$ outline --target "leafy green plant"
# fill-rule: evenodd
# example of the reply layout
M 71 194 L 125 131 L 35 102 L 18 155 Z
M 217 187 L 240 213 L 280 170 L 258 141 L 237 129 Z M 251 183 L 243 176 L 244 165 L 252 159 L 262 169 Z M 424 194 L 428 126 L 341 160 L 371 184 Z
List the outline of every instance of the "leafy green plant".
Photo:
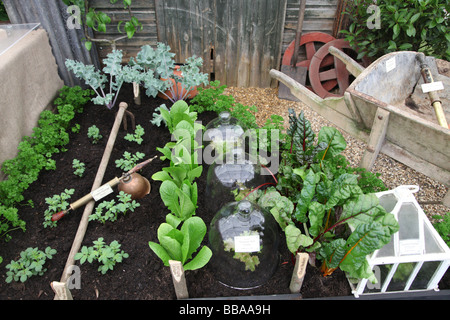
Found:
M 206 233 L 207 228 L 202 219 L 198 217 L 190 217 L 183 222 L 180 229 L 177 228 L 181 224 L 181 220 L 172 215 L 166 216 L 166 222 L 161 224 L 158 229 L 157 235 L 159 243 L 149 241 L 150 248 L 163 262 L 165 266 L 169 266 L 169 260 L 176 260 L 182 263 L 184 270 L 195 270 L 203 267 L 208 263 L 212 255 L 211 250 L 206 246 L 202 247 L 195 257 L 192 256 L 197 251 L 201 244 Z
M 182 100 L 178 100 L 180 101 L 175 102 L 169 110 L 165 105 L 161 105 L 159 108 L 160 115 L 154 113 L 154 118 L 152 121 L 153 124 L 160 123 L 162 120 L 168 128 L 170 133 L 173 133 L 179 122 L 183 121 L 187 121 L 189 124 L 194 125 L 194 123 L 197 118 L 197 112 L 191 112 L 190 108 L 186 102 Z
M 59 91 L 59 95 L 54 101 L 54 105 L 62 105 L 69 104 L 74 106 L 74 111 L 78 113 L 82 113 L 84 105 L 91 100 L 92 96 L 94 95 L 94 91 L 89 89 L 83 89 L 79 86 L 75 86 L 71 87 L 67 86 L 63 86 Z
M 64 147 L 69 141 L 69 136 L 67 130 L 76 112 L 82 112 L 84 104 L 89 100 L 92 93 L 90 90 L 82 90 L 79 86 L 73 87 L 63 86 L 58 97 L 53 101 L 57 108 L 56 112 L 52 112 L 48 110 L 41 112 L 37 127 L 34 128 L 32 134 L 23 138 L 18 147 L 18 152 L 15 158 L 4 161 L 1 169 L 6 176 L 5 180 L 0 181 L 0 227 L 1 231 L 0 238 L 7 240 L 11 239 L 10 231 L 21 229 L 25 232 L 25 222 L 18 217 L 16 206 L 24 201 L 23 192 L 38 178 L 39 174 L 42 170 L 53 170 L 56 168 L 55 161 L 51 158 L 54 153 L 66 151 Z M 32 200 L 28 200 L 28 204 L 32 204 Z
M 230 238 L 228 238 L 224 240 L 224 251 L 233 252 L 234 252 L 233 258 L 238 260 L 244 263 L 245 265 L 245 270 L 254 271 L 256 270 L 256 267 L 261 263 L 257 254 L 253 254 L 249 252 L 235 252 L 235 244 L 234 239 Z M 258 234 L 258 232 L 256 231 L 247 231 L 240 234 L 243 236 L 248 236 L 254 234 Z M 262 250 L 262 246 L 261 244 L 260 250 Z
M 124 0 L 122 1 L 124 9 L 126 9 L 129 16 L 129 20 L 123 20 L 119 21 L 117 28 L 120 33 L 126 32 L 126 36 L 120 36 L 114 39 L 93 38 L 88 28 L 90 28 L 98 32 L 106 32 L 107 25 L 111 24 L 111 18 L 105 13 L 91 7 L 89 1 L 85 0 L 61 0 L 68 6 L 74 5 L 78 7 L 79 13 L 74 17 L 77 24 L 84 26 L 85 46 L 89 51 L 92 47 L 92 43 L 95 42 L 106 43 L 111 45 L 114 50 L 116 46 L 116 42 L 125 38 L 132 38 L 138 29 L 142 30 L 143 26 L 133 14 L 131 6 L 132 4 L 132 0 Z M 115 4 L 120 0 L 110 0 L 111 5 Z M 124 31 L 121 30 L 121 25 L 124 24 Z
M 207 111 L 213 111 L 219 114 L 223 111 L 229 111 L 230 106 L 232 106 L 235 102 L 234 97 L 230 95 L 223 94 L 227 86 L 225 85 L 220 85 L 220 80 L 216 80 L 210 82 L 208 87 L 205 88 L 201 87 L 198 88 L 198 94 L 192 98 L 190 107 L 191 111 L 201 113 Z
M 76 123 L 71 129 L 72 132 L 75 133 L 79 133 L 81 129 L 80 124 Z
M 43 224 L 44 228 L 48 227 L 52 228 L 57 226 L 57 221 L 52 221 L 51 219 L 53 214 L 68 209 L 70 204 L 68 201 L 74 193 L 76 191 L 73 189 L 65 189 L 60 195 L 56 194 L 51 197 L 45 198 L 45 201 L 48 206 L 44 213 L 44 220 Z
M 85 169 L 85 164 L 77 159 L 73 159 L 72 167 L 74 170 L 74 172 L 73 173 L 78 176 L 81 177 L 84 175 Z
M 12 260 L 6 267 L 9 271 L 7 270 L 5 282 L 10 283 L 13 281 L 19 281 L 23 283 L 32 276 L 39 275 L 41 276 L 48 270 L 44 268 L 44 264 L 46 263 L 47 259 L 51 259 L 56 254 L 56 250 L 49 247 L 42 251 L 37 248 L 32 248 L 30 247 L 20 253 L 20 258 L 16 261 Z
M 74 259 L 80 261 L 80 264 L 84 264 L 86 261 L 92 264 L 95 260 L 101 264 L 98 269 L 98 271 L 105 275 L 109 270 L 113 270 L 115 265 L 124 261 L 122 260 L 129 257 L 128 253 L 127 253 L 120 249 L 121 245 L 118 241 L 114 240 L 107 246 L 102 236 L 95 241 L 93 241 L 93 246 L 89 247 L 85 246 L 82 247 L 80 252 L 75 255 Z
M 405 1 L 385 0 L 376 2 L 375 12 L 369 8 L 375 4 L 373 0 L 354 0 L 348 3 L 345 13 L 350 17 L 351 23 L 347 30 L 342 30 L 346 40 L 350 42 L 351 46 L 359 52 L 358 58 L 365 56 L 377 58 L 389 52 L 407 50 L 425 52 L 423 53 L 447 60 L 450 60 L 450 35 L 448 17 L 450 10 L 450 5 L 448 1 L 432 0 Z M 379 25 L 374 25 L 377 18 Z
M 9 233 L 15 230 L 20 229 L 25 232 L 26 230 L 26 222 L 20 219 L 18 213 L 18 209 L 11 207 L 7 207 L 0 204 L 0 239 L 3 238 L 7 241 L 11 240 L 11 236 Z M 0 264 L 2 260 L 0 256 Z
M 322 261 L 322 274 L 328 275 L 338 268 L 345 271 L 353 278 L 369 278 L 374 281 L 374 276 L 367 263 L 365 256 L 389 243 L 392 234 L 398 231 L 398 223 L 392 214 L 388 213 L 379 204 L 378 199 L 372 192 L 384 190 L 384 184 L 374 175 L 351 168 L 341 152 L 346 148 L 346 141 L 337 129 L 329 127 L 323 127 L 316 138 L 309 122 L 302 113 L 297 117 L 293 110 L 289 110 L 290 125 L 286 134 L 286 139 L 282 145 L 282 157 L 276 185 L 262 191 L 247 192 L 247 199 L 255 202 L 270 211 L 285 233 L 288 249 L 294 254 L 299 251 L 314 253 L 316 257 Z
M 162 153 L 161 160 L 169 160 L 170 166 L 164 168 L 160 171 L 152 175 L 152 179 L 158 181 L 162 181 L 160 188 L 161 199 L 171 212 L 181 220 L 185 220 L 195 214 L 197 206 L 198 191 L 195 179 L 201 176 L 203 167 L 198 163 L 198 155 L 196 151 L 199 147 L 195 137 L 197 131 L 201 130 L 202 126 L 195 122 L 197 114 L 190 111 L 186 102 L 180 100 L 175 103 L 169 112 L 163 114 L 169 129 L 173 135 L 175 141 L 168 142 L 163 148 L 156 148 Z
M 114 50 L 103 59 L 104 68 L 102 69 L 103 73 L 92 65 L 86 65 L 81 62 L 69 59 L 66 59 L 65 64 L 68 70 L 72 71 L 76 77 L 85 81 L 86 85 L 88 85 L 93 89 L 97 96 L 91 100 L 96 104 L 101 105 L 105 105 L 108 109 L 112 109 L 115 105 L 119 93 L 123 84 L 123 83 L 141 82 L 141 74 L 137 67 L 133 67 L 128 65 L 122 65 L 123 54 L 121 50 Z M 109 90 L 105 89 L 107 82 L 109 85 Z
M 200 72 L 200 68 L 203 62 L 202 58 L 193 56 L 186 59 L 185 63 L 178 68 L 182 74 L 181 77 L 174 72 L 175 68 L 174 54 L 170 52 L 170 46 L 163 43 L 158 43 L 155 49 L 148 45 L 143 46 L 135 59 L 130 58 L 130 66 L 137 67 L 142 71 L 141 81 L 146 89 L 147 96 L 155 97 L 159 92 L 166 96 L 173 103 L 179 100 L 184 100 L 188 96 L 189 92 L 199 85 L 208 83 L 208 75 Z M 178 93 L 178 84 L 185 90 Z M 166 90 L 170 91 L 171 95 L 165 94 Z M 171 78 L 174 82 L 170 81 Z
M 87 134 L 88 138 L 92 139 L 92 143 L 95 144 L 97 144 L 103 137 L 100 133 L 100 132 L 99 128 L 95 125 L 89 126 Z
M 450 246 L 450 212 L 448 212 L 443 216 L 436 215 L 432 218 L 438 220 L 432 224 L 436 230 L 440 235 L 445 242 Z
M 130 152 L 125 151 L 123 154 L 122 158 L 115 161 L 116 167 L 121 169 L 125 172 L 129 171 L 137 165 L 138 161 L 143 159 L 145 156 L 145 154 L 140 152 L 136 152 L 135 154 L 131 154 Z
M 113 199 L 110 201 L 104 201 L 97 205 L 95 212 L 89 216 L 89 221 L 98 221 L 104 224 L 107 220 L 113 222 L 117 220 L 119 212 L 125 214 L 129 211 L 134 212 L 135 209 L 141 205 L 134 200 L 131 199 L 131 195 L 121 191 L 117 194 L 118 203 Z
M 126 134 L 124 138 L 125 140 L 133 142 L 133 141 L 140 145 L 142 144 L 143 140 L 142 136 L 143 137 L 145 133 L 145 132 L 144 128 L 140 125 L 137 125 L 135 129 L 134 135 L 133 133 Z

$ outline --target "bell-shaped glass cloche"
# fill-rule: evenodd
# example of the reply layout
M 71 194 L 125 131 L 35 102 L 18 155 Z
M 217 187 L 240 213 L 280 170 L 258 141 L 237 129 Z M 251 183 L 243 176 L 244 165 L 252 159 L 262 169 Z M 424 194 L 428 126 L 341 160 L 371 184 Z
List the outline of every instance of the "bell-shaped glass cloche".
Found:
M 211 268 L 219 282 L 227 286 L 239 289 L 251 289 L 262 285 L 271 278 L 278 266 L 279 260 L 278 246 L 279 240 L 278 225 L 270 213 L 249 201 L 244 200 L 229 203 L 219 210 L 211 222 L 209 234 L 210 247 L 213 253 L 210 263 Z
M 269 171 L 264 169 L 262 165 L 253 157 L 239 148 L 232 150 L 218 159 L 208 168 L 205 194 L 206 204 L 209 211 L 215 213 L 224 205 L 231 202 L 243 199 L 247 194 L 256 188 L 268 185 L 268 182 L 274 182 L 273 178 Z
M 217 158 L 221 158 L 225 154 L 235 148 L 241 148 L 245 150 L 244 141 L 244 136 L 246 128 L 238 119 L 231 116 L 230 112 L 224 111 L 219 114 L 219 116 L 207 124 L 203 136 L 204 146 L 203 159 L 207 165 L 211 165 Z

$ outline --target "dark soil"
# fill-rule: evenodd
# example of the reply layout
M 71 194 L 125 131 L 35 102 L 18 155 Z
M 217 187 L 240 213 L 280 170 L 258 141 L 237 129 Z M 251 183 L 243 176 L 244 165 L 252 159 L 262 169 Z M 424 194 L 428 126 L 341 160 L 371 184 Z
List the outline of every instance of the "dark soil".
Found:
M 4 259 L 0 274 L 0 300 L 35 299 L 50 300 L 55 297 L 50 285 L 51 281 L 60 281 L 84 208 L 79 209 L 70 213 L 59 221 L 57 228 L 43 228 L 43 213 L 47 209 L 45 198 L 62 193 L 67 187 L 76 189 L 71 201 L 77 200 L 90 192 L 116 114 L 117 106 L 112 110 L 89 103 L 82 114 L 78 114 L 73 122 L 81 125 L 81 131 L 77 134 L 71 134 L 68 151 L 54 155 L 57 165 L 56 171 L 43 171 L 39 178 L 25 193 L 25 198 L 34 201 L 34 207 L 22 206 L 19 211 L 21 218 L 26 221 L 26 232 L 15 231 L 10 242 L 1 244 L 0 254 Z M 150 180 L 152 189 L 150 194 L 138 201 L 141 206 L 134 212 L 119 216 L 117 221 L 104 224 L 94 221 L 90 222 L 82 245 L 91 246 L 93 241 L 102 236 L 108 244 L 115 239 L 122 244 L 122 249 L 129 254 L 129 258 L 104 275 L 97 271 L 98 263 L 81 265 L 81 289 L 71 290 L 74 299 L 81 300 L 103 299 L 108 300 L 169 300 L 176 299 L 169 268 L 163 266 L 162 262 L 149 248 L 148 241 L 157 241 L 157 228 L 163 222 L 168 211 L 160 199 L 159 190 L 160 183 L 151 180 L 151 175 L 167 165 L 158 158 L 142 170 L 141 174 Z M 140 145 L 122 139 L 126 133 L 122 126 L 119 131 L 103 182 L 107 181 L 122 174 L 113 161 L 122 157 L 124 151 L 146 153 L 146 159 L 160 154 L 155 147 L 162 147 L 171 139 L 167 128 L 153 126 L 149 121 L 152 117 L 153 110 L 163 103 L 171 103 L 159 98 L 154 99 L 143 96 L 141 106 L 134 105 L 131 87 L 124 87 L 118 100 L 129 103 L 128 110 L 136 116 L 136 122 L 145 128 L 144 143 Z M 279 248 L 280 264 L 274 276 L 263 286 L 250 290 L 234 290 L 218 283 L 209 267 L 186 273 L 189 296 L 193 298 L 289 294 L 289 285 L 294 265 L 292 257 L 285 245 L 284 240 Z M 6 264 L 19 258 L 19 253 L 29 247 L 37 247 L 43 250 L 48 246 L 57 250 L 57 254 L 46 263 L 47 271 L 43 276 L 32 277 L 24 283 L 6 283 Z M 352 295 L 344 274 L 339 270 L 335 271 L 331 277 L 323 278 L 317 268 L 308 267 L 301 294 L 303 298 L 342 296 Z M 205 169 L 202 176 L 197 180 L 199 192 L 199 206 L 196 212 L 208 225 L 215 213 L 205 211 L 205 204 L 202 195 L 205 189 Z M 87 129 L 95 123 L 104 137 L 99 144 L 95 145 L 88 140 Z M 86 164 L 86 173 L 82 179 L 73 174 L 72 161 L 75 157 Z M 198 116 L 204 125 L 217 116 L 211 113 L 203 113 Z M 101 200 L 109 200 L 115 198 L 116 192 Z M 131 122 L 128 120 L 128 130 L 131 131 Z

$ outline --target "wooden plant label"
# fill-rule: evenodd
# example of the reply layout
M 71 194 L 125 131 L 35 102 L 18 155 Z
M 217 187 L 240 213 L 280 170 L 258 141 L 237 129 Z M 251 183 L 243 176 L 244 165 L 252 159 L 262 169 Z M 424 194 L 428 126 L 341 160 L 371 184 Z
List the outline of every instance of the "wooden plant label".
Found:
M 297 253 L 296 260 L 296 261 L 293 272 L 290 285 L 290 289 L 291 293 L 299 293 L 301 289 L 306 271 L 307 264 L 309 259 L 309 254 L 307 253 Z
M 184 271 L 183 267 L 180 261 L 169 260 L 170 270 L 172 275 L 173 283 L 176 292 L 177 298 L 178 299 L 184 299 L 189 298 Z

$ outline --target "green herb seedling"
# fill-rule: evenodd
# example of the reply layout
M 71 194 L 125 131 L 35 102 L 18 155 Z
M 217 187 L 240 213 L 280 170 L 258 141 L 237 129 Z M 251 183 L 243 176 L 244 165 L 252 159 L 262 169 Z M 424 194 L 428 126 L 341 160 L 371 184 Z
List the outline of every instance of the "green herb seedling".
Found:
M 126 151 L 125 151 L 122 158 L 115 161 L 116 167 L 122 169 L 122 171 L 127 172 L 129 171 L 137 165 L 138 161 L 144 158 L 146 154 L 139 152 L 134 153 L 136 154 L 132 154 Z
M 108 270 L 113 270 L 116 263 L 121 263 L 124 259 L 129 257 L 128 253 L 127 253 L 120 249 L 122 244 L 115 240 L 110 243 L 110 245 L 106 245 L 103 237 L 99 237 L 96 241 L 92 241 L 94 245 L 90 247 L 84 246 L 80 249 L 82 250 L 76 254 L 74 258 L 80 261 L 80 264 L 84 264 L 86 261 L 92 264 L 95 260 L 101 264 L 98 269 L 98 271 L 105 275 Z
M 80 177 L 83 177 L 85 170 L 85 164 L 77 159 L 73 159 L 72 167 L 74 170 L 74 174 Z
M 11 283 L 12 281 L 16 281 L 24 282 L 32 276 L 37 275 L 42 276 L 47 269 L 43 267 L 47 259 L 52 259 L 53 255 L 56 254 L 56 250 L 49 247 L 42 251 L 37 248 L 32 248 L 30 247 L 20 253 L 20 259 L 16 261 L 12 260 L 6 267 L 9 271 L 8 270 L 6 274 L 7 276 L 5 280 L 7 283 Z
M 92 143 L 95 144 L 97 144 L 103 137 L 100 133 L 100 131 L 98 127 L 94 125 L 92 125 L 92 126 L 88 128 L 88 132 L 87 134 L 88 138 L 92 139 Z
M 142 144 L 143 140 L 142 136 L 143 137 L 145 133 L 145 132 L 144 128 L 140 125 L 137 125 L 134 134 L 132 133 L 127 134 L 124 138 L 125 140 L 133 142 L 133 141 L 140 145 Z
M 57 221 L 52 221 L 51 219 L 53 214 L 68 209 L 70 204 L 68 201 L 74 193 L 76 191 L 73 189 L 64 189 L 66 190 L 59 195 L 57 194 L 51 197 L 45 199 L 46 204 L 48 204 L 48 208 L 44 213 L 44 220 L 43 224 L 44 228 L 48 227 L 52 228 L 57 226 Z

